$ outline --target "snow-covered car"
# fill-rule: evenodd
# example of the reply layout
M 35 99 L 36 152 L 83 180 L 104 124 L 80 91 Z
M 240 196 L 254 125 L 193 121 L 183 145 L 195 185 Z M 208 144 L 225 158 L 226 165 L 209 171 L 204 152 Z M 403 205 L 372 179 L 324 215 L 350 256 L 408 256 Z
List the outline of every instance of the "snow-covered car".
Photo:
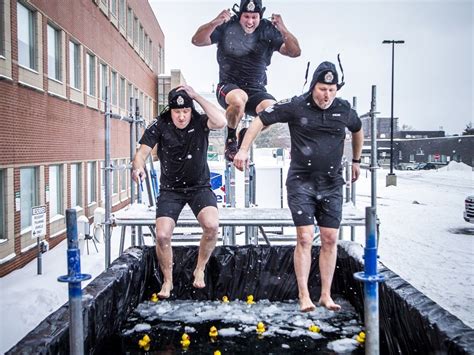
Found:
M 465 203 L 464 220 L 471 223 L 474 223 L 474 195 L 466 196 Z

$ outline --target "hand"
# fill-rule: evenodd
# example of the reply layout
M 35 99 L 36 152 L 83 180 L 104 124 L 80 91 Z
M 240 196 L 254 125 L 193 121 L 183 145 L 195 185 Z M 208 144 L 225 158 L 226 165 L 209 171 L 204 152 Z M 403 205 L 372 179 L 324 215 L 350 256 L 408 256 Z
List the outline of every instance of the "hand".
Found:
M 352 166 L 352 182 L 354 182 L 359 178 L 360 174 L 360 163 L 353 163 Z
M 177 91 L 184 90 L 188 95 L 191 99 L 195 99 L 197 95 L 197 94 L 191 86 L 187 85 L 182 85 L 177 88 Z
M 233 162 L 234 165 L 238 170 L 243 171 L 245 167 L 248 167 L 249 165 L 249 156 L 248 152 L 243 150 L 239 150 L 235 156 Z
M 146 174 L 143 168 L 139 168 L 137 169 L 133 169 L 132 172 L 132 178 L 135 182 L 139 183 L 145 179 L 146 178 Z
M 212 22 L 216 27 L 230 20 L 232 15 L 229 9 L 225 9 L 221 11 L 221 12 Z
M 282 33 L 287 32 L 286 26 L 284 24 L 282 18 L 280 14 L 272 14 L 271 19 L 272 24 Z

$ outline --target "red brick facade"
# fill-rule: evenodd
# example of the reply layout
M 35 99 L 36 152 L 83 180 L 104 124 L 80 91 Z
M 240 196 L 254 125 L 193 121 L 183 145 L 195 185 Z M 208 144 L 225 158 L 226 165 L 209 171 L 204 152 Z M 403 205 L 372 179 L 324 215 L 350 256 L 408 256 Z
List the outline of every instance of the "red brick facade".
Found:
M 145 60 L 146 55 L 140 54 L 127 38 L 113 22 L 107 1 L 101 0 L 33 0 L 20 2 L 41 15 L 42 37 L 38 44 L 42 49 L 42 88 L 34 88 L 20 82 L 18 56 L 17 0 L 10 0 L 5 3 L 10 6 L 10 24 L 5 31 L 11 31 L 11 75 L 0 75 L 0 168 L 3 173 L 4 198 L 0 203 L 4 203 L 4 237 L 0 236 L 0 278 L 36 258 L 36 250 L 30 237 L 25 237 L 21 230 L 21 215 L 16 205 L 16 199 L 20 192 L 20 168 L 27 166 L 38 167 L 38 188 L 39 202 L 49 207 L 48 197 L 49 166 L 53 164 L 65 167 L 63 174 L 67 177 L 63 189 L 64 206 L 71 209 L 70 188 L 71 184 L 70 163 L 82 163 L 82 213 L 90 218 L 95 208 L 104 204 L 101 200 L 101 171 L 98 166 L 104 159 L 105 141 L 104 114 L 101 110 L 100 76 L 101 62 L 109 67 L 108 81 L 111 77 L 111 69 L 117 73 L 119 83 L 122 76 L 126 81 L 126 86 L 133 85 L 133 93 L 137 90 L 145 99 L 141 104 L 149 106 L 146 119 L 151 119 L 157 112 L 157 75 L 162 70 L 159 56 L 163 54 L 159 48 L 164 48 L 164 36 L 147 0 L 125 0 L 125 9 L 131 8 L 152 43 L 152 54 Z M 52 23 L 63 32 L 65 46 L 64 57 L 66 97 L 49 93 L 47 30 L 48 23 Z M 69 86 L 69 39 L 79 42 L 83 49 L 81 58 L 83 103 L 72 102 L 70 95 L 72 90 Z M 130 123 L 111 119 L 110 143 L 112 159 L 130 160 Z M 96 108 L 87 103 L 86 85 L 86 52 L 91 52 L 100 60 L 96 62 Z M 88 183 L 87 162 L 96 162 L 97 170 L 96 202 L 92 205 L 87 204 Z M 53 234 L 48 211 L 47 218 L 48 224 L 46 237 L 51 249 L 65 238 L 65 230 Z M 129 202 L 129 186 L 126 191 L 119 191 L 113 202 L 113 211 L 123 207 Z M 125 101 L 128 105 L 130 94 L 127 89 Z M 121 110 L 117 106 L 117 110 L 123 114 L 125 107 Z M 131 180 L 127 177 L 127 187 Z M 141 107 L 142 114 L 147 111 Z

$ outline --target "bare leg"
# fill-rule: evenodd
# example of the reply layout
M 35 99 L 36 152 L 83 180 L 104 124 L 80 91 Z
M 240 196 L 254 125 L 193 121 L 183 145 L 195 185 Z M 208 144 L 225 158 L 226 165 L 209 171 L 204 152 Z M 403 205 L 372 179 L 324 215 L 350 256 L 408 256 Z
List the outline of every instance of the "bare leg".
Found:
M 231 91 L 226 95 L 226 102 L 228 106 L 226 110 L 226 116 L 228 123 L 228 127 L 235 129 L 237 128 L 244 114 L 245 106 L 248 100 L 248 96 L 243 90 L 239 89 L 235 89 Z
M 161 217 L 156 219 L 156 253 L 160 268 L 164 278 L 161 290 L 158 294 L 158 298 L 169 298 L 173 287 L 172 271 L 173 257 L 171 243 L 171 238 L 175 224 L 174 220 L 168 217 Z
M 335 303 L 331 297 L 331 286 L 336 265 L 337 255 L 337 241 L 338 229 L 332 228 L 320 227 L 321 235 L 321 250 L 319 258 L 319 265 L 321 276 L 321 295 L 319 300 L 319 304 L 333 311 L 337 311 L 341 309 L 340 305 Z
M 308 282 L 311 265 L 311 251 L 314 232 L 314 225 L 309 225 L 307 226 L 303 226 L 297 227 L 297 242 L 294 254 L 294 265 L 296 277 L 298 285 L 299 298 L 300 310 L 303 312 L 309 312 L 315 310 L 315 306 L 310 297 L 308 286 Z
M 193 287 L 197 288 L 205 288 L 205 269 L 209 259 L 216 245 L 219 225 L 219 220 L 217 208 L 209 206 L 202 209 L 198 215 L 197 218 L 203 230 L 203 232 L 200 243 L 197 265 L 193 273 L 194 277 Z

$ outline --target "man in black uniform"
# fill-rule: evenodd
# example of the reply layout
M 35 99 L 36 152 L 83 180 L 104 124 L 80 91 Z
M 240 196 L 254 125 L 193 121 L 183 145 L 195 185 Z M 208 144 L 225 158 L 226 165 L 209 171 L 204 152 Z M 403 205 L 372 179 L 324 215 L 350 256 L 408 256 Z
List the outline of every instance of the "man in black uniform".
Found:
M 219 103 L 226 111 L 228 134 L 225 145 L 225 156 L 228 161 L 232 161 L 238 149 L 236 131 L 239 123 L 245 113 L 254 116 L 277 101 L 266 90 L 267 81 L 266 68 L 271 62 L 271 58 L 274 51 L 278 51 L 283 55 L 291 57 L 298 57 L 301 52 L 297 39 L 289 32 L 279 14 L 272 14 L 271 21 L 262 18 L 264 11 L 261 0 L 241 0 L 239 10 L 236 16 L 231 16 L 230 10 L 223 10 L 214 20 L 199 27 L 192 39 L 192 43 L 197 46 L 207 46 L 216 43 L 218 48 L 217 53 L 217 59 L 219 66 L 219 83 L 217 87 L 216 94 Z M 243 138 L 244 130 L 238 135 Z
M 205 287 L 204 276 L 205 267 L 216 244 L 218 233 L 219 221 L 216 197 L 210 187 L 210 173 L 207 161 L 208 139 L 210 129 L 222 129 L 226 123 L 224 113 L 217 107 L 209 102 L 199 95 L 189 86 L 182 86 L 170 91 L 168 98 L 169 106 L 145 131 L 140 141 L 141 146 L 134 157 L 132 175 L 133 179 L 138 182 L 145 178 L 144 166 L 148 155 L 156 145 L 161 167 L 160 186 L 160 195 L 157 202 L 156 213 L 156 251 L 159 264 L 164 280 L 161 290 L 158 295 L 161 298 L 168 298 L 173 287 L 172 272 L 173 258 L 171 244 L 171 239 L 178 217 L 186 203 L 190 206 L 203 230 L 203 234 L 201 239 L 197 264 L 194 273 L 194 287 L 199 288 Z M 201 115 L 194 108 L 193 100 L 197 101 L 206 113 Z
M 295 272 L 298 284 L 300 309 L 305 312 L 316 309 L 308 292 L 308 281 L 311 264 L 311 250 L 314 234 L 314 216 L 321 232 L 321 249 L 319 263 L 321 278 L 321 293 L 319 304 L 331 310 L 339 310 L 340 306 L 333 301 L 330 291 L 337 258 L 337 237 L 342 215 L 342 188 L 343 182 L 341 163 L 347 127 L 352 133 L 352 148 L 353 152 L 352 181 L 356 181 L 360 173 L 360 159 L 363 142 L 363 131 L 360 119 L 347 101 L 335 97 L 337 91 L 344 83 L 338 84 L 338 75 L 334 63 L 324 62 L 315 70 L 309 91 L 303 95 L 279 102 L 259 114 L 249 127 L 240 149 L 234 159 L 234 165 L 241 170 L 248 164 L 248 149 L 263 127 L 279 122 L 288 123 L 291 137 L 291 161 L 286 184 L 287 188 L 288 203 L 297 231 L 297 243 L 294 254 Z

